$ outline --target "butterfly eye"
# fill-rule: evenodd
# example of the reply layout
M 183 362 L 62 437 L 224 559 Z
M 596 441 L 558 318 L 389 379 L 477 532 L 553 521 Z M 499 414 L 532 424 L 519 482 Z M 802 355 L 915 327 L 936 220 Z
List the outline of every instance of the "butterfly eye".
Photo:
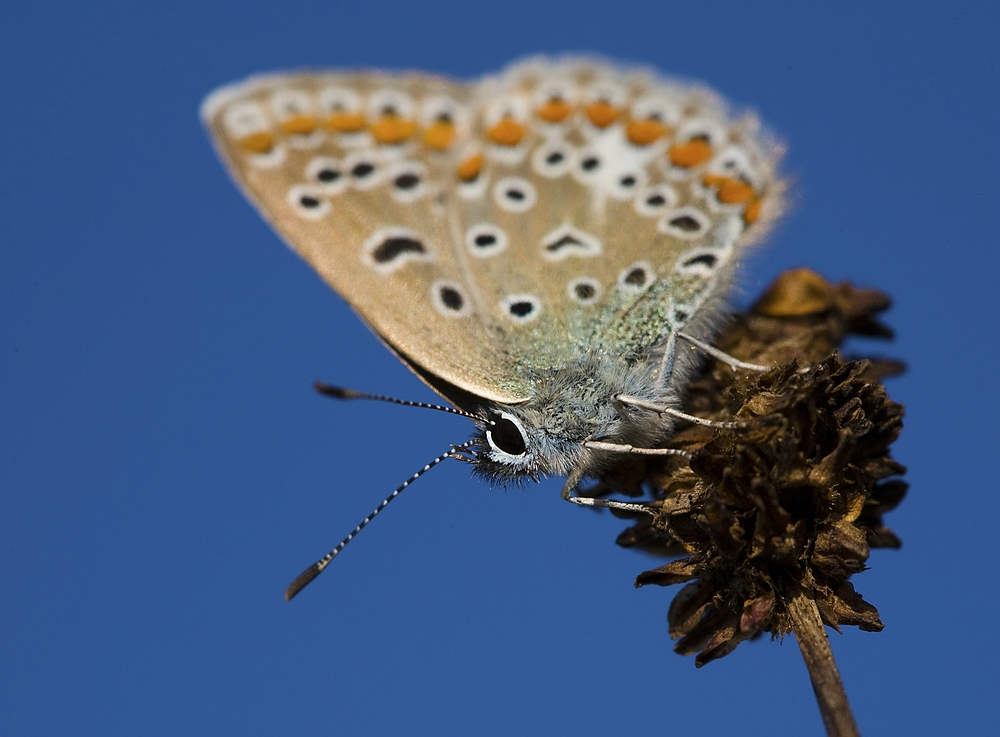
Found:
M 502 414 L 493 420 L 486 432 L 487 440 L 494 449 L 511 456 L 523 456 L 527 451 L 527 442 L 523 429 L 518 421 L 506 413 Z
M 683 239 L 699 238 L 707 231 L 709 224 L 708 217 L 694 207 L 682 207 L 668 213 L 658 225 L 658 229 L 662 232 Z

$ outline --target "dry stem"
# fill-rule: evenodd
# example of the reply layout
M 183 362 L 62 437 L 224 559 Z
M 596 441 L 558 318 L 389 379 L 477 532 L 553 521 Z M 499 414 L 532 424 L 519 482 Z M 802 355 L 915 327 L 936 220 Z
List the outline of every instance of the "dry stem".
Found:
M 850 708 L 847 697 L 816 602 L 807 592 L 800 588 L 792 599 L 787 602 L 787 609 L 792 621 L 793 629 L 807 667 L 828 737 L 861 737 Z

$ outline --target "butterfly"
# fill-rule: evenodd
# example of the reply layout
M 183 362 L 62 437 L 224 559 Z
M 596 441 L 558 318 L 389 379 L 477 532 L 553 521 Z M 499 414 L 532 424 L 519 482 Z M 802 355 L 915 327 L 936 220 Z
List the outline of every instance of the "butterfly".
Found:
M 581 503 L 600 502 L 572 494 L 583 477 L 599 477 L 627 453 L 662 453 L 678 419 L 684 389 L 711 341 L 725 314 L 725 298 L 741 254 L 764 235 L 782 211 L 785 184 L 777 170 L 783 149 L 750 112 L 734 116 L 719 95 L 704 87 L 598 59 L 569 57 L 526 59 L 470 84 L 420 72 L 303 72 L 257 76 L 213 92 L 202 105 L 202 119 L 222 160 L 240 189 L 279 233 L 359 315 L 393 353 L 476 427 L 474 435 L 415 474 L 452 455 L 471 462 L 477 474 L 496 482 L 566 475 L 563 497 Z M 289 599 L 407 484 L 402 485 L 339 546 L 289 588 Z M 327 387 L 334 396 L 383 398 Z

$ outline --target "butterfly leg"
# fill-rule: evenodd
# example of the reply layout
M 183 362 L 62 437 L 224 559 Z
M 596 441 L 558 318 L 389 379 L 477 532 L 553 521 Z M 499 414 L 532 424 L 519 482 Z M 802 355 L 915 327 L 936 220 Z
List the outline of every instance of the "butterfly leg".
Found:
M 676 355 L 676 338 L 679 333 L 672 329 L 665 344 L 663 357 L 660 363 L 660 367 L 657 379 L 657 384 L 662 386 L 667 379 L 672 376 Z
M 676 334 L 711 356 L 735 369 L 739 369 L 762 372 L 770 370 L 771 367 L 741 361 L 735 358 L 715 347 L 682 332 Z
M 610 508 L 649 514 L 653 514 L 653 509 L 643 503 L 633 503 L 597 498 L 579 496 L 573 494 L 585 475 L 581 468 L 575 468 L 568 476 L 561 493 L 562 499 L 579 505 L 600 508 Z
M 690 459 L 692 455 L 685 450 L 666 448 L 645 448 L 637 447 L 627 444 L 620 444 L 594 440 L 584 441 L 584 446 L 590 449 L 613 453 L 633 455 L 654 456 L 678 456 Z
M 741 430 L 746 428 L 747 424 L 743 422 L 724 422 L 711 420 L 694 416 L 671 407 L 653 402 L 637 397 L 619 394 L 615 399 L 627 405 L 649 410 L 662 414 L 666 414 L 679 419 L 710 428 L 728 430 Z

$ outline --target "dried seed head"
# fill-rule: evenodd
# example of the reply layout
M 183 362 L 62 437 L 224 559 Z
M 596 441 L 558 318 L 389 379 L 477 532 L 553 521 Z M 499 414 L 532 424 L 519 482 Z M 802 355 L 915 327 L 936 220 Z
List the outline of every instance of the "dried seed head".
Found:
M 906 493 L 906 483 L 893 478 L 906 470 L 889 457 L 889 447 L 900 432 L 903 407 L 889 400 L 880 379 L 903 370 L 900 363 L 888 360 L 843 360 L 835 351 L 848 334 L 891 336 L 874 316 L 890 304 L 885 294 L 844 284 L 833 286 L 810 270 L 786 272 L 748 313 L 736 318 L 718 345 L 739 359 L 778 366 L 767 373 L 752 375 L 714 363 L 692 387 L 684 409 L 689 413 L 721 420 L 740 419 L 748 424 L 744 431 L 716 431 L 694 426 L 675 435 L 670 445 L 694 453 L 689 465 L 669 460 L 625 464 L 601 481 L 628 494 L 643 484 L 654 489 L 658 510 L 652 520 L 645 516 L 619 536 L 618 543 L 684 557 L 639 575 L 635 585 L 686 583 L 674 599 L 667 617 L 677 653 L 697 654 L 697 666 L 730 653 L 740 642 L 767 632 L 780 636 L 792 630 L 785 602 L 792 591 L 805 590 L 814 597 L 825 622 L 830 626 L 853 625 L 872 632 L 883 629 L 877 610 L 856 593 L 848 578 L 865 569 L 871 547 L 900 547 L 900 541 L 882 522 L 882 515 L 896 506 Z

